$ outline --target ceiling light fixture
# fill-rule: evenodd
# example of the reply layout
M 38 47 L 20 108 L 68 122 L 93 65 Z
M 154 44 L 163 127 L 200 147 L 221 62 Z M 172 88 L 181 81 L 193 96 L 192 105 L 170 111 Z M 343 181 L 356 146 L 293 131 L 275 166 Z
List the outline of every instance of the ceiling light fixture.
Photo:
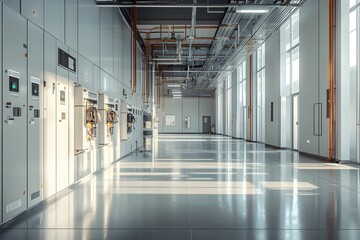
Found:
M 238 13 L 248 13 L 257 14 L 268 13 L 270 9 L 268 7 L 258 6 L 241 6 L 236 9 L 237 14 Z
M 168 84 L 167 86 L 170 88 L 180 88 L 181 86 L 181 84 Z

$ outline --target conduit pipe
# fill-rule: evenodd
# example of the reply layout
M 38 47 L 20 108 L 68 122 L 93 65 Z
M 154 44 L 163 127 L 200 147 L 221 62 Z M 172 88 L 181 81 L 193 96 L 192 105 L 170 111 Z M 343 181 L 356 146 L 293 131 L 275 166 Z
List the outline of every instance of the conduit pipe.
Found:
M 193 59 L 192 52 L 192 47 L 193 41 L 195 37 L 196 33 L 195 35 L 196 16 L 196 7 L 193 7 L 192 10 L 192 17 L 191 22 L 190 33 L 188 37 L 189 41 L 189 54 L 188 58 L 192 63 Z M 197 0 L 193 0 L 194 4 L 198 3 L 197 2 Z
M 132 46 L 131 44 L 132 50 L 132 78 L 131 85 L 133 92 L 136 92 L 136 88 L 137 70 L 137 25 L 136 6 L 136 0 L 133 0 L 133 2 L 135 6 L 131 8 L 132 16 Z
M 335 0 L 329 0 L 329 62 L 328 66 L 329 76 L 329 97 L 328 101 L 329 107 L 329 161 L 335 161 L 335 148 L 336 130 L 335 132 L 336 126 L 336 108 L 335 110 L 336 102 L 336 95 L 335 60 L 335 22 L 336 14 L 335 16 L 336 9 Z

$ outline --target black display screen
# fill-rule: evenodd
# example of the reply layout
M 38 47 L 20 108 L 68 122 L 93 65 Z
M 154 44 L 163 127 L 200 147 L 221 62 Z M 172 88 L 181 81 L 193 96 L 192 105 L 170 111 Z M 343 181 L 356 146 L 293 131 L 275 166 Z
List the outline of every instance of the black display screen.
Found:
M 19 92 L 19 78 L 14 77 L 10 76 L 9 77 L 9 91 L 14 92 Z
M 58 65 L 63 67 L 75 73 L 76 73 L 76 59 L 67 53 L 63 50 L 59 48 L 58 49 Z
M 39 96 L 39 84 L 35 83 L 32 83 L 32 96 Z

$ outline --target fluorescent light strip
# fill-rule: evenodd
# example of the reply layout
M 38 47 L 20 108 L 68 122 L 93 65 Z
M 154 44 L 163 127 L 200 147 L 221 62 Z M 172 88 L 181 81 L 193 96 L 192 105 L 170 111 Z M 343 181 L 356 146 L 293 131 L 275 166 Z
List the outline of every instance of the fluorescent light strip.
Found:
M 171 88 L 178 88 L 182 86 L 179 84 L 168 84 L 167 86 Z
M 235 12 L 240 13 L 247 13 L 258 14 L 256 13 L 260 14 L 263 13 L 267 13 L 270 11 L 268 10 L 242 10 L 240 9 Z
M 251 13 L 255 14 L 257 13 L 259 14 L 264 13 L 268 13 L 270 9 L 268 7 L 256 6 L 241 6 L 237 8 L 236 12 L 239 13 Z

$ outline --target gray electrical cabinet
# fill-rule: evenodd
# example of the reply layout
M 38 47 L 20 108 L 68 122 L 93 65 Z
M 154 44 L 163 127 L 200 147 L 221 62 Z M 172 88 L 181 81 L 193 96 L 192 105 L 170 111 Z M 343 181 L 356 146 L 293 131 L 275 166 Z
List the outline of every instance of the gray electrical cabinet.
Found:
M 3 221 L 9 220 L 27 209 L 27 112 L 27 35 L 27 24 L 25 19 L 7 6 L 3 5 L 3 69 L 2 73 L 3 79 L 2 85 L 3 97 L 2 115 L 3 129 L 3 150 L 2 154 L 3 164 L 2 174 L 3 178 Z
M 42 191 L 41 187 L 42 183 L 42 145 L 43 113 L 42 109 L 43 89 L 43 32 L 40 28 L 28 21 L 28 79 L 27 83 L 28 93 L 28 124 L 28 170 L 27 174 L 28 200 L 28 207 L 30 208 L 39 203 L 42 199 Z

